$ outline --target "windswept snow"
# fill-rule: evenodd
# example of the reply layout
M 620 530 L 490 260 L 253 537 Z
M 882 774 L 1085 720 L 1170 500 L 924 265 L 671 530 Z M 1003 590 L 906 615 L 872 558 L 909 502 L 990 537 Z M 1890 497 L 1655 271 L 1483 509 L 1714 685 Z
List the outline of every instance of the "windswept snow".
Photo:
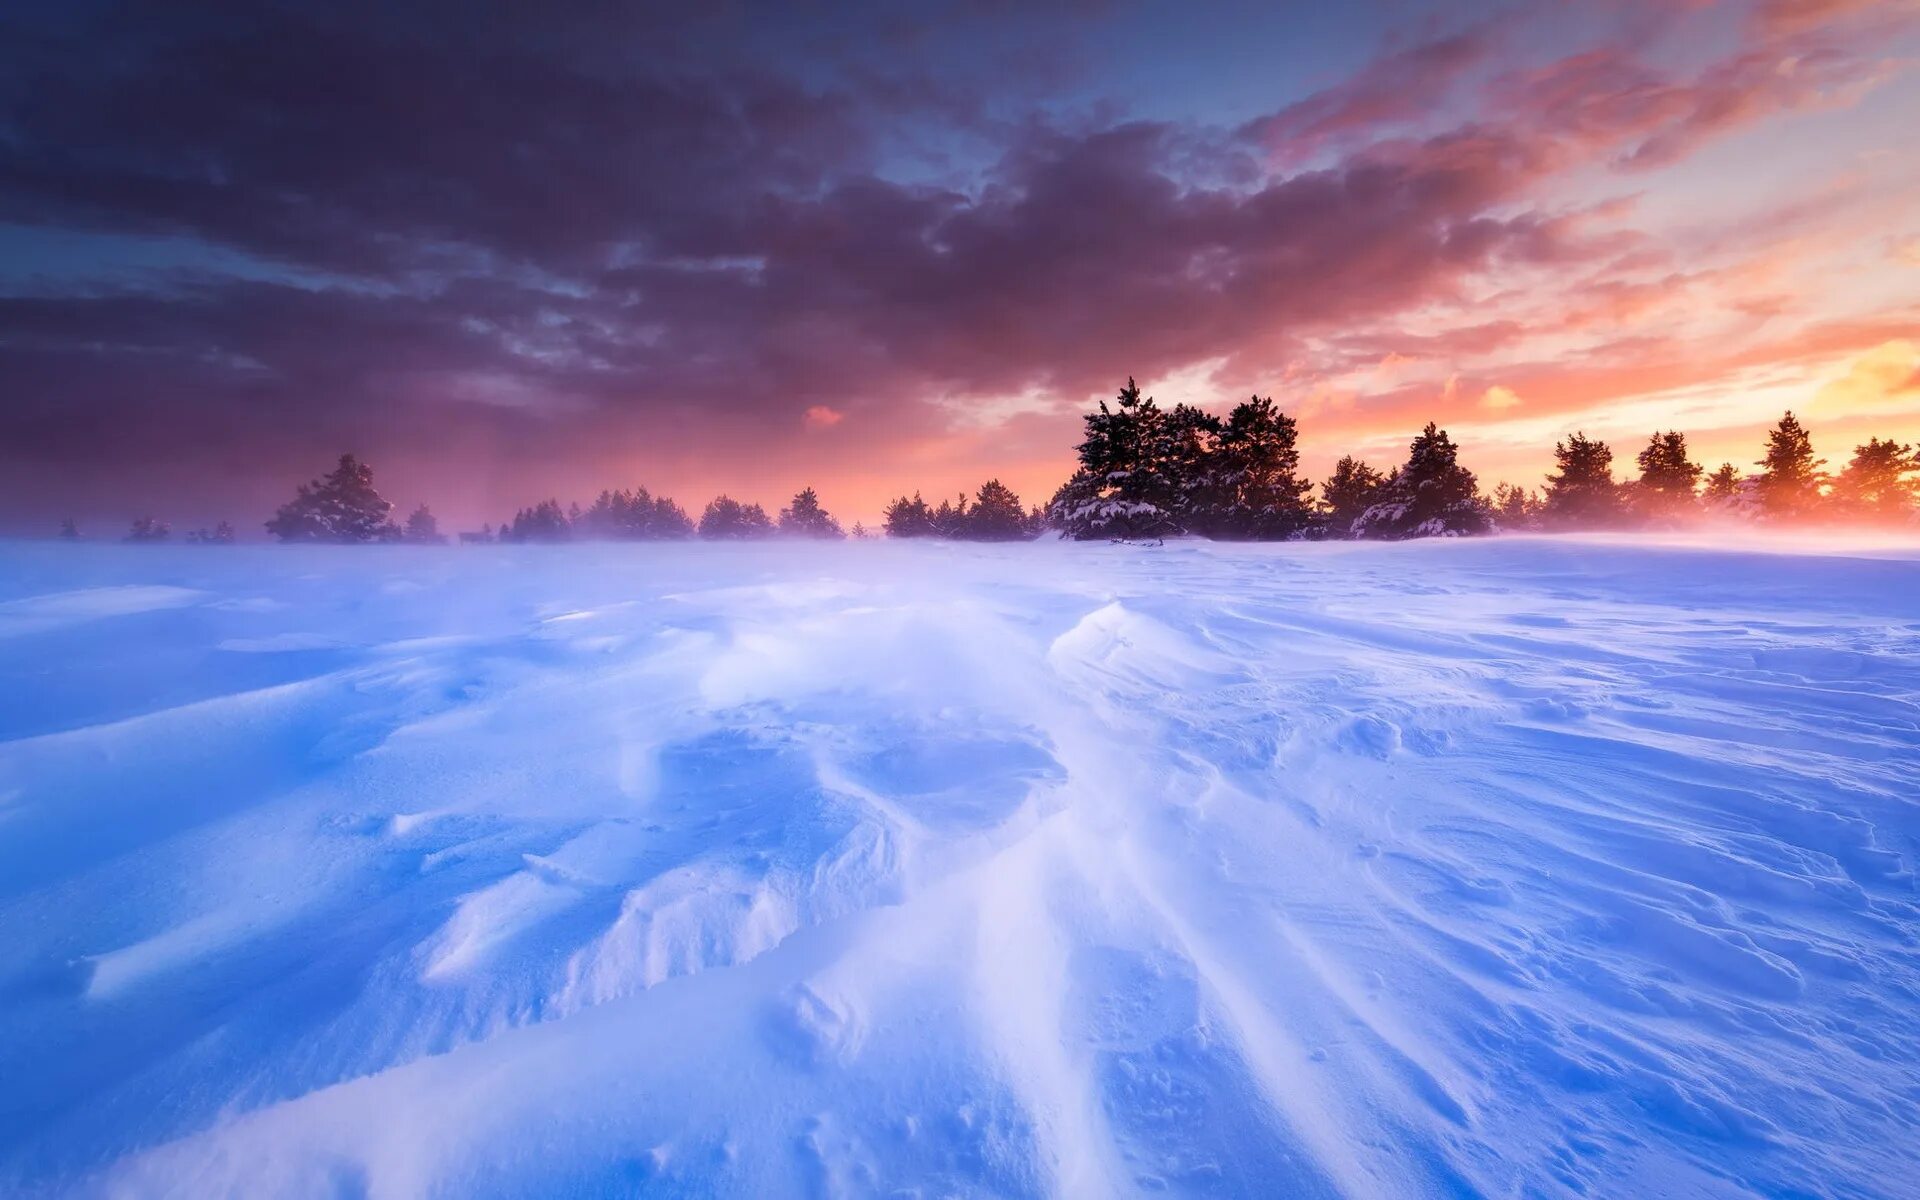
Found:
M 1398 546 L 714 545 L 417 549 L 0 546 L 0 1194 L 143 1197 L 659 1195 L 1912 1196 L 1920 1191 L 1920 806 L 1920 558 L 1506 539 Z

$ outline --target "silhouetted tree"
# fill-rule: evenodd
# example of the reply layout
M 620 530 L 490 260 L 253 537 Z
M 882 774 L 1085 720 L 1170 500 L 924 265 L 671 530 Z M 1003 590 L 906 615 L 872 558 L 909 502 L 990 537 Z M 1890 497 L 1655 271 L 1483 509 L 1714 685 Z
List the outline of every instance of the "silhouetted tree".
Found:
M 1676 431 L 1652 434 L 1648 444 L 1636 457 L 1641 472 L 1631 491 L 1631 503 L 1642 519 L 1658 523 L 1673 523 L 1697 512 L 1699 507 L 1697 492 L 1704 468 L 1689 459 L 1684 433 Z
M 1523 487 L 1502 482 L 1495 486 L 1492 501 L 1492 509 L 1499 529 L 1506 532 L 1521 532 L 1538 531 L 1544 503 L 1536 493 Z
M 989 541 L 1025 540 L 1033 536 L 1034 531 L 1019 497 L 997 479 L 991 479 L 980 487 L 963 524 L 962 536 L 972 540 Z
M 574 523 L 575 537 L 612 540 L 659 540 L 691 537 L 694 529 L 692 521 L 681 507 L 667 496 L 652 496 L 644 486 L 630 490 L 604 490 Z
M 59 535 L 62 540 L 71 541 L 79 541 L 81 536 L 74 519 L 68 518 L 62 521 Z
M 1920 498 L 1920 479 L 1911 478 L 1920 468 L 1920 454 L 1911 446 L 1874 437 L 1866 444 L 1857 446 L 1853 457 L 1835 480 L 1831 499 L 1837 515 L 1851 519 L 1878 522 L 1907 522 L 1915 519 Z
M 1764 468 L 1756 478 L 1756 495 L 1761 513 L 1770 518 L 1792 518 L 1810 516 L 1820 507 L 1824 460 L 1815 458 L 1808 433 L 1790 410 L 1769 434 L 1766 455 L 1756 464 Z
M 933 536 L 933 512 L 917 491 L 911 500 L 904 496 L 898 498 L 886 506 L 884 528 L 888 537 L 909 538 Z
M 1307 499 L 1312 484 L 1298 475 L 1297 423 L 1291 416 L 1278 411 L 1271 399 L 1256 396 L 1232 409 L 1225 423 L 1215 423 L 1211 455 L 1194 467 L 1204 481 L 1204 507 L 1198 507 L 1186 527 L 1210 536 L 1249 539 L 1274 539 L 1298 536 L 1311 524 L 1312 508 Z
M 822 539 L 840 539 L 845 536 L 839 523 L 824 510 L 814 489 L 806 487 L 796 494 L 789 506 L 780 511 L 778 529 L 782 535 Z
M 415 544 L 444 544 L 448 539 L 438 531 L 437 521 L 424 502 L 410 514 L 405 525 L 403 540 Z
M 498 535 L 501 542 L 524 543 L 556 543 L 571 540 L 573 532 L 571 521 L 556 499 L 550 499 L 517 512 L 511 524 L 503 524 Z
M 1357 537 L 1396 539 L 1488 533 L 1494 527 L 1489 506 L 1479 494 L 1474 474 L 1458 464 L 1458 450 L 1447 434 L 1430 422 L 1410 444 L 1409 459 L 1382 484 L 1379 498 L 1353 525 Z
M 1150 398 L 1144 398 L 1131 377 L 1111 408 L 1105 400 L 1085 420 L 1085 437 L 1078 449 L 1081 468 L 1058 497 L 1059 506 L 1051 517 L 1066 535 L 1074 538 L 1156 539 L 1178 531 L 1174 513 L 1180 502 L 1180 490 L 1164 473 L 1153 453 L 1166 444 L 1165 415 Z
M 1543 521 L 1552 526 L 1575 529 L 1609 527 L 1620 523 L 1622 512 L 1620 491 L 1611 474 L 1612 452 L 1605 442 L 1586 438 L 1585 433 L 1577 432 L 1554 446 L 1558 471 L 1548 476 L 1544 497 Z
M 235 540 L 235 532 L 231 524 L 223 520 L 210 530 L 202 528 L 191 531 L 187 534 L 185 539 L 189 544 L 222 545 L 232 544 Z
M 335 470 L 322 479 L 300 486 L 294 499 L 281 507 L 266 525 L 266 530 L 284 542 L 317 542 L 360 543 L 397 540 L 401 531 L 389 518 L 393 506 L 374 489 L 372 469 L 349 454 L 341 457 Z
M 1339 460 L 1332 475 L 1322 485 L 1321 509 L 1326 530 L 1335 537 L 1352 537 L 1354 522 L 1379 500 L 1385 477 L 1367 464 L 1346 455 Z
M 959 493 L 954 501 L 943 500 L 931 514 L 931 525 L 934 537 L 952 539 L 964 537 L 970 515 L 968 499 L 964 493 Z
M 171 533 L 170 524 L 147 517 L 133 519 L 128 535 L 122 540 L 132 543 L 150 543 L 168 540 Z
M 773 525 L 762 507 L 758 504 L 743 505 L 724 494 L 711 501 L 704 511 L 698 527 L 699 535 L 705 539 L 728 540 L 763 537 L 773 532 Z

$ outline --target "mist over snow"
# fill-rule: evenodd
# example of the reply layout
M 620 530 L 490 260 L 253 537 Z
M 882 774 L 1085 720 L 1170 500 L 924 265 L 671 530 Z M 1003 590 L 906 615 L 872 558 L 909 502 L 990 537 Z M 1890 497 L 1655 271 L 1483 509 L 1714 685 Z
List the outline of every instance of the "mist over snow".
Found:
M 1920 1176 L 1920 808 L 1920 554 L 1516 538 L 1422 544 L 1080 546 L 901 543 L 414 548 L 0 545 L 0 1195 L 145 1197 L 864 1196 L 1913 1196 Z

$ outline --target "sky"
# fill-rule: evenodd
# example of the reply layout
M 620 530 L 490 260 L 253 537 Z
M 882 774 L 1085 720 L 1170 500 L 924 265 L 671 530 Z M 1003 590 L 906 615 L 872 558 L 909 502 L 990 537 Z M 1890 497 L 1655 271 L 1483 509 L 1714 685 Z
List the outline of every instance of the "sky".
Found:
M 1305 467 L 1319 478 L 1342 453 L 1390 466 L 1428 419 L 1447 427 L 1482 480 L 1538 484 L 1556 439 L 1576 430 L 1611 441 L 1623 468 L 1655 429 L 1682 428 L 1707 466 L 1756 459 L 1765 428 L 1791 407 L 1835 466 L 1871 434 L 1920 441 L 1920 10 L 1911 0 L 1625 0 L 1619 3 L 1012 3 L 553 3 L 12 0 L 0 13 L 0 530 L 41 533 L 69 515 L 105 535 L 136 515 L 255 531 L 281 499 L 350 450 L 403 510 L 428 502 L 448 528 L 475 528 L 537 501 L 643 484 L 696 510 L 718 491 L 774 506 L 808 484 L 843 518 L 872 520 L 893 494 L 950 494 L 995 477 L 1040 502 L 1070 473 L 1083 412 L 1132 377 L 1159 400 L 1225 408 L 1258 393 L 1299 418 Z

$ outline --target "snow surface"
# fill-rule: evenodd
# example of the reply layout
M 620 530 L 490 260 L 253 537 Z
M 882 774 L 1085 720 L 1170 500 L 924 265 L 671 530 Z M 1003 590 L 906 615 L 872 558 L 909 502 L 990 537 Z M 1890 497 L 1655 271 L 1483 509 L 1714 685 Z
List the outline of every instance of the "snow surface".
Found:
M 902 544 L 387 548 L 0 546 L 0 1194 L 166 1196 L 1057 1195 L 1920 1195 L 1920 846 L 1920 555 L 1774 552 L 1517 538 L 1440 544 L 1150 547 Z

